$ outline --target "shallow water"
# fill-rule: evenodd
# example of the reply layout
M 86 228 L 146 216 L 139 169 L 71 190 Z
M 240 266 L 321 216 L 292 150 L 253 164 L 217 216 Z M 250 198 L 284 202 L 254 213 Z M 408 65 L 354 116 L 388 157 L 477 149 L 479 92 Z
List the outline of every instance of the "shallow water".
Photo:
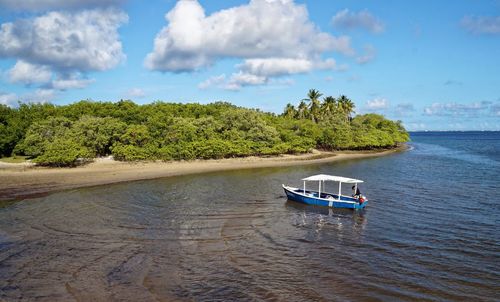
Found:
M 301 301 L 420 300 L 491 301 L 497 299 L 500 291 L 500 210 L 499 197 L 500 137 L 498 133 L 430 133 L 412 134 L 412 150 L 384 157 L 318 165 L 233 171 L 134 182 L 61 192 L 42 198 L 21 201 L 0 209 L 0 301 L 104 301 L 239 300 Z M 371 199 L 366 210 L 359 212 L 305 206 L 286 200 L 280 184 L 301 185 L 299 179 L 317 173 L 324 173 L 364 179 L 361 191 Z

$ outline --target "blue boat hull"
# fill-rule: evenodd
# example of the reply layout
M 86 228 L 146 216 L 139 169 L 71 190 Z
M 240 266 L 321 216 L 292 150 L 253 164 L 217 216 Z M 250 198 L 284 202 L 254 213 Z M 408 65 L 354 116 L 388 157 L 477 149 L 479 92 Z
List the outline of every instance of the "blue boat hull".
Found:
M 339 201 L 338 196 L 330 193 L 321 193 L 321 198 L 318 198 L 318 192 L 314 191 L 306 191 L 304 194 L 302 189 L 299 189 L 283 186 L 284 191 L 288 198 L 290 200 L 302 203 L 309 205 L 313 205 L 329 207 L 337 208 L 360 209 L 366 207 L 368 201 L 366 199 L 363 203 L 359 203 L 357 199 L 345 196 L 341 196 Z

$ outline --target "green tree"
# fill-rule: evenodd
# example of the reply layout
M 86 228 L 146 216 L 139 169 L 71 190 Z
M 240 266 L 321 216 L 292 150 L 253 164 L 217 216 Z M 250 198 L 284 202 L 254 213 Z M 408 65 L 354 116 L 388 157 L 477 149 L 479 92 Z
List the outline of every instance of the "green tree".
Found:
M 303 100 L 299 103 L 297 113 L 297 117 L 300 119 L 305 119 L 309 117 L 309 112 L 307 104 Z
M 0 157 L 13 153 L 29 155 L 41 164 L 60 163 L 69 165 L 77 163 L 89 156 L 113 154 L 117 160 L 134 160 L 214 158 L 306 152 L 313 148 L 336 149 L 367 149 L 393 146 L 409 140 L 408 134 L 400 121 L 391 121 L 380 115 L 372 114 L 352 116 L 355 105 L 344 95 L 337 100 L 327 96 L 320 102 L 321 93 L 312 88 L 308 93 L 309 104 L 302 100 L 296 108 L 291 104 L 287 105 L 282 116 L 239 107 L 226 102 L 218 102 L 206 105 L 156 102 L 145 105 L 138 105 L 128 100 L 116 102 L 97 102 L 86 100 L 62 106 L 47 104 L 21 104 L 16 109 L 0 105 Z M 68 148 L 69 159 L 53 159 L 57 152 L 65 153 L 61 146 Z
M 126 129 L 124 134 L 121 136 L 120 140 L 123 144 L 127 145 L 131 145 L 140 147 L 144 146 L 148 143 L 150 142 L 151 138 L 148 128 L 144 125 L 129 125 Z
M 346 122 L 350 120 L 351 118 L 352 113 L 354 113 L 355 106 L 353 102 L 348 98 L 344 95 L 341 95 L 339 99 L 338 100 L 338 104 L 340 111 L 344 114 Z
M 295 108 L 292 104 L 288 103 L 285 108 L 283 115 L 284 117 L 291 118 L 295 118 L 297 114 L 297 112 Z
M 44 153 L 48 145 L 53 142 L 56 138 L 64 137 L 70 129 L 72 122 L 66 118 L 56 117 L 33 123 L 27 130 L 24 140 L 17 144 L 14 151 L 17 154 L 21 154 L 33 157 L 36 157 Z
M 322 117 L 326 118 L 330 118 L 338 112 L 337 102 L 335 98 L 331 96 L 328 96 L 323 99 L 321 106 Z
M 319 99 L 322 95 L 318 90 L 314 89 L 310 89 L 307 95 L 308 98 L 304 99 L 309 101 L 309 107 L 310 117 L 313 122 L 317 122 L 319 119 L 320 111 L 320 107 L 321 103 Z
M 16 125 L 16 118 L 17 112 L 9 107 L 5 105 L 0 104 L 0 157 L 6 156 L 10 156 L 17 142 L 22 135 L 20 129 Z
M 111 146 L 116 142 L 124 135 L 127 128 L 126 124 L 115 118 L 109 117 L 98 117 L 88 116 L 84 115 L 72 125 L 71 132 L 76 141 L 79 141 L 81 145 L 88 148 L 95 156 L 103 156 L 111 154 Z
M 144 125 L 134 125 L 136 124 L 128 126 L 124 134 L 120 138 L 119 142 L 114 143 L 111 149 L 114 158 L 118 160 L 131 161 L 154 159 L 158 158 L 157 157 L 158 146 L 153 142 L 147 127 Z
M 193 124 L 196 128 L 196 137 L 199 139 L 203 139 L 207 140 L 212 139 L 217 139 L 221 138 L 221 134 L 223 125 L 219 120 L 217 120 L 212 116 L 208 116 L 206 117 L 201 117 L 193 121 Z
M 93 156 L 89 149 L 83 146 L 69 137 L 58 137 L 51 142 L 46 144 L 44 152 L 39 156 L 32 161 L 40 165 L 57 166 L 61 167 L 66 166 L 74 166 L 79 162 L 83 162 L 92 158 Z
M 166 143 L 191 142 L 196 140 L 198 136 L 197 129 L 196 125 L 194 123 L 194 119 L 188 118 L 179 117 L 173 119 L 171 124 L 168 127 L 165 137 L 167 141 Z

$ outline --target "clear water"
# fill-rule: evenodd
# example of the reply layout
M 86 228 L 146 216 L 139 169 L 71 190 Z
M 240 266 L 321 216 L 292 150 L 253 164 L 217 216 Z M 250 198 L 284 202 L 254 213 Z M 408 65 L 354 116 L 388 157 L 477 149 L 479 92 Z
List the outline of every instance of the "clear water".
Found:
M 0 300 L 11 301 L 219 301 L 415 301 L 498 301 L 500 290 L 500 132 L 468 132 L 462 133 L 412 133 L 411 150 L 384 157 L 308 166 L 243 170 L 134 182 L 61 192 L 42 198 L 26 200 L 0 208 Z M 360 212 L 305 206 L 286 200 L 280 184 L 301 185 L 299 179 L 317 173 L 324 173 L 364 179 L 361 191 L 371 199 L 368 208 Z

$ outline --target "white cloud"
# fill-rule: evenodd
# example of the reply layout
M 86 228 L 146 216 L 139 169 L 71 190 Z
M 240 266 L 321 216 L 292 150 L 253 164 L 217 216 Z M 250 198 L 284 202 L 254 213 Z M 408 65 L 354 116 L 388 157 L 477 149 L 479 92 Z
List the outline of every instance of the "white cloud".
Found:
M 81 78 L 81 73 L 60 74 L 52 80 L 53 74 L 50 68 L 46 66 L 36 65 L 19 60 L 16 63 L 14 67 L 7 72 L 10 82 L 21 83 L 28 85 L 35 84 L 39 84 L 44 87 L 45 90 L 50 89 L 60 90 L 77 89 L 84 88 L 95 81 L 94 79 Z
M 54 80 L 52 82 L 50 86 L 54 89 L 61 90 L 76 89 L 80 89 L 84 88 L 95 81 L 94 79 L 82 79 L 79 74 L 73 74 L 67 77 L 61 77 Z
M 14 106 L 19 99 L 16 94 L 12 93 L 4 93 L 0 92 L 0 104 L 6 105 L 11 107 Z
M 372 110 L 378 110 L 387 109 L 389 106 L 389 102 L 384 98 L 375 98 L 366 102 L 366 107 Z
M 292 74 L 305 73 L 315 69 L 336 69 L 336 63 L 334 59 L 318 60 L 315 61 L 307 59 L 283 58 L 259 58 L 257 59 L 246 59 L 243 64 L 239 65 L 239 67 L 242 71 L 253 74 L 266 77 L 287 75 Z
M 356 61 L 360 64 L 365 64 L 371 61 L 375 58 L 376 54 L 376 52 L 375 48 L 371 45 L 366 45 L 364 48 L 365 52 L 364 54 L 356 58 Z
M 125 58 L 117 30 L 120 25 L 128 21 L 128 16 L 122 11 L 112 8 L 70 12 L 66 11 L 54 11 L 29 19 L 24 19 L 1 24 L 0 29 L 0 58 L 12 58 L 17 59 L 16 63 L 7 73 L 9 80 L 16 83 L 22 83 L 27 85 L 38 84 L 43 88 L 19 98 L 30 101 L 49 101 L 54 98 L 56 90 L 65 90 L 85 87 L 95 80 L 81 77 L 88 71 L 101 71 L 113 68 Z M 47 7 L 77 7 L 76 1 L 4 1 L 0 0 L 0 4 L 15 9 L 37 9 L 38 5 L 47 4 Z M 85 5 L 93 6 L 98 1 L 88 1 Z M 101 5 L 119 2 L 117 1 L 103 1 Z
M 78 0 L 0 0 L 0 7 L 2 7 L 13 10 L 41 11 L 60 9 L 85 8 L 100 6 L 101 7 L 105 7 L 123 3 L 123 0 L 84 0 L 86 1 Z
M 233 73 L 227 84 L 226 84 L 224 88 L 228 90 L 237 90 L 242 89 L 240 88 L 244 86 L 255 85 L 259 85 L 263 84 L 267 82 L 267 77 L 266 77 L 240 71 L 237 73 Z
M 490 16 L 467 16 L 461 19 L 461 26 L 465 28 L 468 31 L 475 34 L 500 34 L 500 16 L 494 16 L 496 17 Z
M 83 88 L 94 82 L 96 80 L 81 78 L 80 73 L 64 74 L 60 74 L 54 79 L 52 79 L 53 74 L 50 68 L 46 66 L 36 65 L 19 60 L 12 69 L 7 72 L 10 82 L 23 83 L 27 85 L 34 84 L 41 84 L 47 91 L 47 87 L 50 89 L 60 90 L 77 89 Z
M 211 87 L 218 87 L 226 90 L 230 90 L 235 91 L 240 89 L 245 86 L 268 84 L 272 86 L 273 89 L 290 86 L 296 83 L 292 78 L 268 78 L 267 76 L 259 75 L 242 71 L 236 72 L 238 73 L 233 73 L 229 79 L 223 74 L 216 76 L 211 77 L 204 81 L 199 84 L 198 87 L 200 89 L 207 89 Z
M 53 89 L 38 89 L 34 92 L 26 95 L 22 97 L 23 101 L 28 102 L 32 102 L 43 103 L 52 101 L 55 97 L 57 92 Z
M 0 93 L 0 104 L 3 104 L 12 107 L 17 105 L 17 102 L 34 103 L 43 103 L 52 101 L 56 95 L 56 91 L 52 89 L 38 89 L 33 92 L 19 96 L 13 93 Z
M 26 62 L 20 59 L 7 73 L 10 81 L 12 82 L 28 84 L 41 83 L 46 83 L 50 81 L 52 76 L 52 73 L 49 67 L 41 65 L 37 65 Z
M 55 70 L 76 71 L 106 70 L 114 67 L 125 58 L 117 30 L 119 26 L 127 21 L 128 17 L 124 12 L 114 9 L 93 9 L 73 13 L 67 12 L 51 12 L 32 19 L 19 20 L 15 22 L 3 23 L 0 28 L 0 57 L 11 57 L 35 65 L 47 66 Z
M 313 68 L 314 64 L 312 61 L 305 59 L 283 58 L 266 58 L 264 59 L 247 59 L 240 67 L 243 71 L 257 75 L 266 76 L 274 76 L 290 74 L 302 73 L 309 72 Z
M 127 91 L 127 97 L 132 98 L 142 98 L 146 96 L 146 94 L 144 90 L 140 88 L 134 87 L 136 88 L 131 88 L 131 89 Z
M 350 12 L 348 9 L 344 9 L 336 14 L 332 19 L 332 24 L 338 28 L 349 29 L 362 28 L 374 33 L 380 33 L 384 31 L 384 25 L 382 21 L 371 14 L 369 11 L 365 10 L 358 12 Z
M 249 68 L 261 68 L 263 73 L 286 74 L 287 69 L 293 72 L 303 72 L 312 67 L 305 66 L 317 61 L 321 54 L 328 51 L 335 51 L 348 55 L 355 55 L 350 43 L 350 38 L 346 36 L 336 37 L 321 31 L 309 19 L 306 7 L 302 5 L 296 5 L 293 1 L 279 0 L 274 1 L 258 0 L 252 0 L 249 4 L 222 10 L 206 16 L 204 10 L 197 1 L 180 0 L 176 5 L 165 17 L 169 24 L 159 32 L 155 39 L 153 52 L 149 53 L 145 60 L 146 67 L 153 70 L 177 72 L 191 71 L 209 66 L 221 58 L 241 58 L 247 60 L 243 65 Z M 273 61 L 261 61 L 267 59 Z
M 490 102 L 476 102 L 465 104 L 452 102 L 450 103 L 434 103 L 430 106 L 424 108 L 424 115 L 433 116 L 440 116 L 463 117 L 478 117 L 486 115 L 489 108 L 492 113 L 495 105 Z
M 203 90 L 213 86 L 217 86 L 223 84 L 226 78 L 226 76 L 225 74 L 221 74 L 221 75 L 211 77 L 206 80 L 202 82 L 198 85 L 198 88 Z

